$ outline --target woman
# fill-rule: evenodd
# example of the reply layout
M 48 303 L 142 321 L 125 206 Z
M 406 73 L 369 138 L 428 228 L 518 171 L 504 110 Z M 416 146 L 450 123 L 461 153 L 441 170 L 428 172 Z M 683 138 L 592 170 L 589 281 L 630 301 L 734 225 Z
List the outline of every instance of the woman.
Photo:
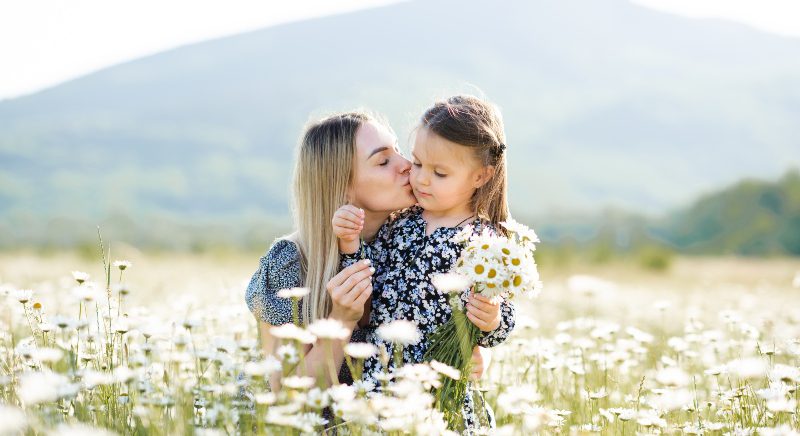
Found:
M 365 332 L 358 329 L 358 323 L 364 316 L 372 291 L 371 278 L 373 271 L 367 262 L 361 261 L 338 272 L 340 256 L 330 220 L 342 204 L 352 204 L 364 210 L 363 239 L 371 240 L 392 212 L 415 204 L 408 177 L 410 162 L 399 153 L 395 135 L 386 124 L 363 112 L 347 112 L 333 115 L 311 124 L 306 129 L 299 147 L 293 182 L 293 211 L 297 232 L 278 239 L 261 259 L 259 268 L 253 276 L 246 292 L 246 303 L 258 320 L 262 346 L 266 354 L 274 354 L 278 341 L 269 334 L 270 327 L 292 322 L 292 300 L 277 297 L 277 290 L 295 287 L 307 287 L 310 292 L 300 302 L 300 324 L 308 324 L 320 318 L 336 318 L 353 332 L 350 337 L 333 343 L 333 364 L 340 369 L 340 380 L 346 382 L 351 378 L 344 362 L 343 346 L 349 341 L 364 342 Z M 306 345 L 303 374 L 320 375 L 324 384 L 336 383 L 326 365 L 330 356 L 325 346 Z M 475 370 L 472 377 L 480 375 L 484 366 L 477 348 L 473 354 Z M 279 375 L 273 375 L 269 381 L 273 389 L 280 389 Z

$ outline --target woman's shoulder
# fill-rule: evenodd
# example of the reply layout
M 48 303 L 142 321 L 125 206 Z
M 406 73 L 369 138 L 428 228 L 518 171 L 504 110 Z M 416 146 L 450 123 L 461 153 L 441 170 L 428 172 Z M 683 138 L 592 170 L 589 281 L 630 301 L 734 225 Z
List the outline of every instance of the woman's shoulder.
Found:
M 283 264 L 299 260 L 300 252 L 297 243 L 288 236 L 285 236 L 275 239 L 262 258 L 263 261 L 276 264 Z
M 260 260 L 259 270 L 253 276 L 246 292 L 246 301 L 251 311 L 264 321 L 274 325 L 279 325 L 291 321 L 291 301 L 277 297 L 277 290 L 301 286 L 300 267 L 300 253 L 296 242 L 288 237 L 282 237 L 275 240 Z

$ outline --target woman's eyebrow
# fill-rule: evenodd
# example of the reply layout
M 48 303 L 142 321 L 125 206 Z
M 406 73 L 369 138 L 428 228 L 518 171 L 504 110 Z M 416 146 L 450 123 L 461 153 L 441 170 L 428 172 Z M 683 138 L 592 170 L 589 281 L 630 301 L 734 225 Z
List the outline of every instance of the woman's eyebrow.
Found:
M 380 147 L 373 150 L 370 154 L 367 159 L 371 158 L 374 155 L 381 152 L 385 151 L 389 149 L 389 147 L 383 146 L 385 147 Z

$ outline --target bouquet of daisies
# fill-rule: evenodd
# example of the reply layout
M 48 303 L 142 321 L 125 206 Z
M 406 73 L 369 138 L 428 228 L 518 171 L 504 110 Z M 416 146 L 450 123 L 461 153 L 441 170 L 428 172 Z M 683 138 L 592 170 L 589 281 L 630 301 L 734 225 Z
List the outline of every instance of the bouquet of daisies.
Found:
M 465 290 L 470 289 L 499 303 L 504 297 L 510 299 L 518 295 L 525 295 L 532 298 L 538 295 L 542 286 L 534 256 L 538 238 L 533 230 L 515 221 L 510 220 L 500 224 L 507 231 L 508 237 L 485 228 L 481 234 L 475 234 L 472 228 L 466 227 L 453 238 L 464 245 L 461 256 L 451 272 L 432 277 L 432 283 L 440 291 L 450 294 L 449 301 L 452 308 L 452 317 L 432 333 L 430 346 L 425 355 L 425 360 L 440 362 L 459 370 L 461 377 L 445 379 L 441 387 L 436 390 L 436 403 L 439 410 L 444 413 L 451 429 L 462 429 L 461 412 L 467 391 L 472 351 L 482 332 L 467 318 L 462 299 Z

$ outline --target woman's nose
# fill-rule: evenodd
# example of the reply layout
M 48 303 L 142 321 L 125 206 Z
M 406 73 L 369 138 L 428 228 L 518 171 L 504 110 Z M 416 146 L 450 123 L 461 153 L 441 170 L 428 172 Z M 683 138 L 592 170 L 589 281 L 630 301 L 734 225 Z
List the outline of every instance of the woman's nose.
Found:
M 404 174 L 404 175 L 409 173 L 411 168 L 411 162 L 401 155 L 400 156 L 398 170 L 400 174 Z

